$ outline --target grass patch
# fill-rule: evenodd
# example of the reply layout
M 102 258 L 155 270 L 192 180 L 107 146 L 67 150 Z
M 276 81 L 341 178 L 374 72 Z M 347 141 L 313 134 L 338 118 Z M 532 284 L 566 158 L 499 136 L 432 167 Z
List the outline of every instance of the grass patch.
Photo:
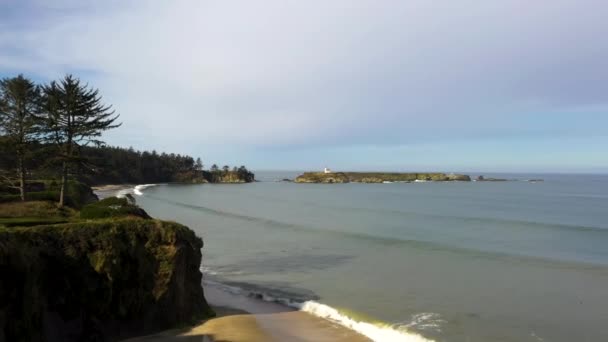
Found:
M 50 225 L 70 222 L 64 217 L 18 217 L 16 218 L 0 218 L 0 225 L 7 228 L 14 227 L 28 227 L 40 225 Z
M 85 219 L 94 219 L 111 218 L 132 216 L 147 219 L 151 218 L 146 212 L 127 198 L 108 197 L 102 200 L 85 206 L 81 209 L 80 218 Z
M 67 184 L 66 189 L 65 204 L 73 208 L 80 208 L 87 204 L 97 200 L 91 188 L 87 185 L 71 179 Z M 26 201 L 49 201 L 58 202 L 60 197 L 60 186 L 56 181 L 50 180 L 41 180 L 39 181 L 32 181 L 30 185 L 36 185 L 35 188 L 39 191 L 28 191 L 26 194 Z M 0 203 L 20 202 L 21 199 L 19 194 L 4 191 L 0 191 Z
M 59 217 L 67 218 L 76 216 L 77 212 L 73 209 L 66 207 L 58 208 L 56 203 L 49 201 L 32 201 L 30 202 L 18 202 L 0 203 L 0 218 L 36 217 L 40 218 Z

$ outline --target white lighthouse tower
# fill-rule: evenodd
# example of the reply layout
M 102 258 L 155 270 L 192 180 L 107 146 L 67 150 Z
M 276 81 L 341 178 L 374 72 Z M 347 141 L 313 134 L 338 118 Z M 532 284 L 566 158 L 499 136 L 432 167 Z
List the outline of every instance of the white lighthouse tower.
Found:
M 332 173 L 332 172 L 329 168 L 325 167 L 324 169 L 324 173 L 327 174 Z

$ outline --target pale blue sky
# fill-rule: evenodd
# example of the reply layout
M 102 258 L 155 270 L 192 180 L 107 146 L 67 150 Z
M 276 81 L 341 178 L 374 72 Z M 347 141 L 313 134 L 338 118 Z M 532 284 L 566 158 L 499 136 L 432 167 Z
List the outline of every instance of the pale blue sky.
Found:
M 445 2 L 423 0 L 247 1 L 154 1 L 0 0 L 0 77 L 21 73 L 43 82 L 71 72 L 100 89 L 105 98 L 122 116 L 123 126 L 105 136 L 109 144 L 202 156 L 206 163 L 245 164 L 254 169 L 312 169 L 329 166 L 335 169 L 387 170 L 608 172 L 608 22 L 608 4 L 604 1 L 583 0 L 499 1 L 466 0 Z

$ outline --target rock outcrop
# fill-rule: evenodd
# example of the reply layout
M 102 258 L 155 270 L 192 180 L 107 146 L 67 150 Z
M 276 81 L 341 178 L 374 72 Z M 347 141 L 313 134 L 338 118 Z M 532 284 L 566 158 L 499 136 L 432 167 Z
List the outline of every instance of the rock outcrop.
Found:
M 476 178 L 476 181 L 482 182 L 486 181 L 487 182 L 495 182 L 508 181 L 507 179 L 497 178 L 485 177 L 482 175 L 481 175 Z
M 295 183 L 346 183 L 350 182 L 365 183 L 401 182 L 424 181 L 471 181 L 469 175 L 456 174 L 434 173 L 405 173 L 353 172 L 334 172 L 330 173 L 316 172 L 306 172 L 295 179 Z
M 311 172 L 307 172 L 302 175 L 298 176 L 293 182 L 300 183 L 347 183 L 350 181 L 347 175 L 344 173 L 339 172 L 335 173 Z
M 113 340 L 187 324 L 214 315 L 204 298 L 200 270 L 202 240 L 186 227 L 176 223 L 149 219 L 121 218 L 21 228 L 0 228 L 0 341 L 100 341 Z
M 245 169 L 240 169 L 237 171 L 225 171 L 221 170 L 215 171 L 204 171 L 202 172 L 204 183 L 249 183 L 255 181 L 255 175 L 251 172 Z

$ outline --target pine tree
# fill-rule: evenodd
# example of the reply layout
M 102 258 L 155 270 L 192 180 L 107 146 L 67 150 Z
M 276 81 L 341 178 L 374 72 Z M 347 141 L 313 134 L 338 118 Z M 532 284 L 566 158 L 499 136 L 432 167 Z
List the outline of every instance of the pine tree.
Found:
M 102 141 L 98 140 L 102 132 L 120 126 L 114 123 L 119 117 L 110 106 L 104 105 L 97 89 L 92 89 L 70 74 L 58 82 L 54 81 L 47 85 L 43 86 L 42 106 L 44 111 L 45 127 L 48 139 L 57 146 L 62 163 L 61 174 L 61 185 L 59 206 L 64 206 L 66 189 L 70 166 L 81 161 L 77 154 L 77 147 L 91 143 L 101 145 Z
M 40 97 L 40 88 L 31 81 L 22 75 L 11 78 L 5 78 L 0 81 L 0 130 L 5 137 L 8 144 L 14 152 L 16 157 L 18 176 L 18 186 L 13 186 L 19 189 L 21 201 L 25 201 L 26 195 L 26 173 L 25 160 L 32 142 L 39 138 L 40 130 L 39 122 L 37 116 Z
M 203 164 L 200 157 L 199 156 L 196 160 L 195 165 L 195 170 L 198 171 L 202 171 L 203 169 Z

